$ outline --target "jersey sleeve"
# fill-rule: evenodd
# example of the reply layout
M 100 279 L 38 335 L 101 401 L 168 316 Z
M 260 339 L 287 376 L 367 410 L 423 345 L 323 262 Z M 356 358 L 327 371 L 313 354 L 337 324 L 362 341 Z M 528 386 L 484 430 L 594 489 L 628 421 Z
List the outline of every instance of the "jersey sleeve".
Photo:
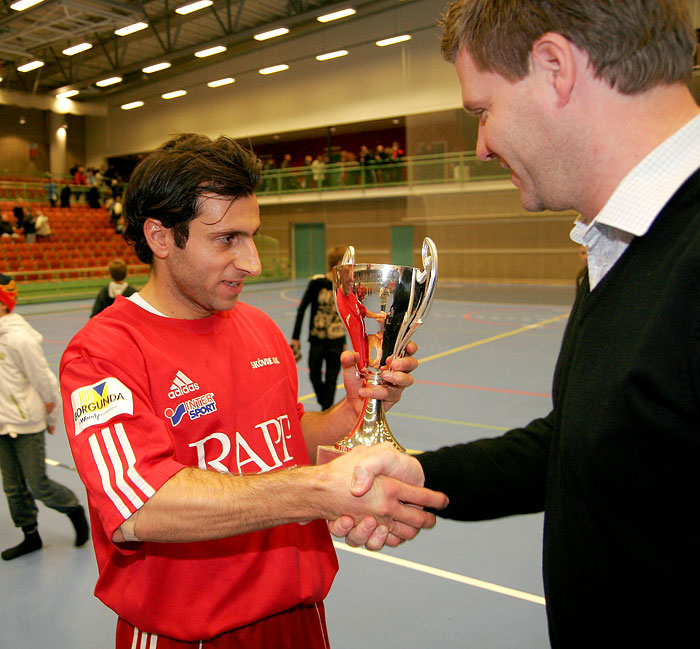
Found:
M 148 377 L 139 358 L 130 357 L 126 349 L 123 354 L 131 361 L 129 372 L 115 362 L 73 351 L 64 357 L 60 378 L 63 397 L 65 425 L 73 457 L 80 475 L 86 487 L 91 508 L 103 525 L 106 536 L 110 538 L 116 529 L 145 503 L 170 478 L 185 466 L 175 460 L 172 438 L 164 423 L 156 416 L 148 390 Z

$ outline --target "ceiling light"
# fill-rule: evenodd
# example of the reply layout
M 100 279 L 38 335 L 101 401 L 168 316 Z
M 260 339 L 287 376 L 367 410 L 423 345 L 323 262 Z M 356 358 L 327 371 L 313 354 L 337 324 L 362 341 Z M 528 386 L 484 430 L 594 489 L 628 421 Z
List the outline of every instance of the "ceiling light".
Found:
M 161 97 L 164 99 L 172 99 L 183 96 L 187 94 L 187 90 L 176 90 L 178 91 L 174 91 L 162 94 Z
M 375 45 L 382 47 L 406 41 L 411 39 L 411 35 L 402 35 L 394 37 L 385 39 L 377 41 Z
M 224 52 L 228 49 L 222 45 L 195 52 L 194 55 L 199 58 L 203 58 Z
M 100 80 L 94 84 L 99 87 L 104 87 L 119 83 L 122 81 L 122 77 L 112 77 Z
M 265 75 L 271 74 L 289 69 L 289 66 L 285 64 L 281 64 L 279 65 L 273 66 L 261 69 L 259 71 L 260 74 Z
M 175 12 L 181 15 L 185 15 L 207 7 L 213 4 L 212 0 L 198 0 L 198 1 L 191 3 L 175 9 Z
M 149 25 L 145 22 L 137 22 L 119 29 L 115 30 L 114 33 L 119 36 L 125 36 L 147 28 Z
M 324 23 L 343 18 L 356 14 L 356 10 L 352 8 L 341 10 L 331 13 L 317 17 L 317 21 Z
M 129 110 L 134 109 L 140 107 L 144 105 L 143 101 L 138 100 L 133 102 L 128 103 L 121 105 L 121 109 L 124 110 Z
M 69 98 L 75 96 L 79 94 L 78 90 L 72 89 L 74 90 L 69 90 L 55 94 L 57 99 Z
M 72 56 L 92 48 L 93 47 L 92 43 L 84 42 L 77 45 L 62 50 L 62 53 L 67 56 Z
M 166 69 L 171 67 L 171 63 L 167 62 L 162 62 L 153 65 L 142 68 L 142 72 L 150 74 L 159 71 Z
M 209 87 L 214 88 L 222 86 L 231 84 L 235 82 L 235 79 L 231 77 L 228 77 L 206 83 Z
M 18 72 L 28 72 L 35 69 L 42 67 L 44 64 L 44 62 L 39 60 L 32 61 L 17 67 Z
M 18 11 L 22 11 L 39 3 L 44 0 L 20 0 L 10 5 L 13 10 Z
M 254 40 L 262 41 L 279 36 L 289 33 L 289 29 L 285 27 L 282 27 L 254 35 Z
M 339 50 L 337 51 L 331 52 L 319 55 L 314 58 L 319 61 L 324 61 L 344 56 L 348 54 L 348 50 Z

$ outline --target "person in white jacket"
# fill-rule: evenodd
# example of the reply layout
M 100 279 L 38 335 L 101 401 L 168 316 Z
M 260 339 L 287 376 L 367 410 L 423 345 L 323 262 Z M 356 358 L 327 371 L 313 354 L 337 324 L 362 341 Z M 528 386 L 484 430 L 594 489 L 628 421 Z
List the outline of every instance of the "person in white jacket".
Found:
M 47 506 L 67 515 L 73 525 L 76 535 L 75 546 L 81 546 L 88 541 L 89 529 L 84 510 L 75 494 L 68 488 L 48 478 L 45 468 L 44 432 L 54 433 L 56 421 L 55 407 L 60 401 L 57 379 L 49 367 L 41 349 L 42 336 L 21 315 L 12 312 L 17 300 L 17 288 L 13 278 L 0 273 L 0 466 L 4 490 L 14 524 L 24 531 L 24 540 L 18 545 L 1 552 L 2 559 L 10 560 L 40 549 L 43 545 L 38 532 L 36 497 Z

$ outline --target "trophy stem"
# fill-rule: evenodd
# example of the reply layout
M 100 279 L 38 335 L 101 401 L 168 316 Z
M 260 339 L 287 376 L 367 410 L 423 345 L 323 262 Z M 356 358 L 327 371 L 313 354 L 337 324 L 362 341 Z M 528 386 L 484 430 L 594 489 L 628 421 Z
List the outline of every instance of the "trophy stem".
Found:
M 347 436 L 336 444 L 335 448 L 340 451 L 348 451 L 354 447 L 361 445 L 370 446 L 382 443 L 388 443 L 401 452 L 405 452 L 405 448 L 395 440 L 386 421 L 382 400 L 369 398 L 364 401 L 362 413 L 356 426 Z M 371 385 L 379 385 L 383 384 L 380 374 L 377 370 L 370 369 L 364 383 Z

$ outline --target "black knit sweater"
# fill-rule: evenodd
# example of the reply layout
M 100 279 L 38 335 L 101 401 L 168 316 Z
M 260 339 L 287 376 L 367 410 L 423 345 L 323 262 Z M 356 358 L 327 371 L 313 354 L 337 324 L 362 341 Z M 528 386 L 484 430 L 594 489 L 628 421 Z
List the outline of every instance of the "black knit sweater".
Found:
M 700 599 L 696 586 L 700 579 L 700 539 L 696 531 L 700 499 L 700 170 L 691 177 L 664 208 L 646 235 L 634 239 L 625 253 L 591 293 L 585 280 L 570 316 L 554 376 L 553 409 L 549 415 L 501 437 L 429 452 L 418 457 L 426 473 L 426 486 L 449 494 L 451 506 L 440 515 L 461 520 L 475 520 L 544 510 L 544 577 L 552 647 L 675 647 L 697 642 L 695 615 Z

